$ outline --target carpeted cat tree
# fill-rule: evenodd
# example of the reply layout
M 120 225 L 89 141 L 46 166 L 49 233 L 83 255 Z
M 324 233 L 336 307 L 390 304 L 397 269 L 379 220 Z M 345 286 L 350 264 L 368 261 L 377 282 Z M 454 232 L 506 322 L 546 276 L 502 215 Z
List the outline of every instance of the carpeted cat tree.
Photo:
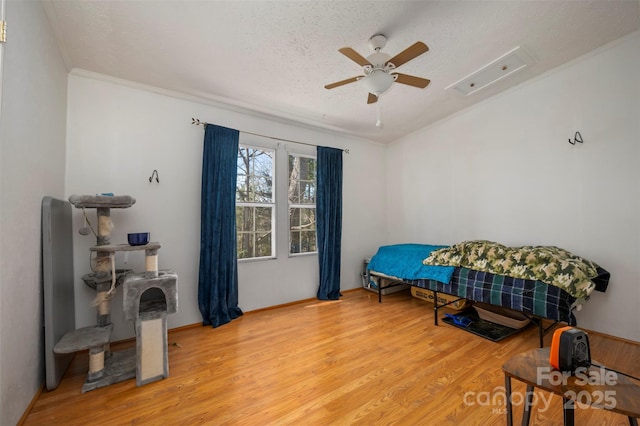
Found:
M 177 312 L 178 299 L 177 290 L 177 275 L 171 270 L 158 271 L 158 251 L 161 247 L 160 243 L 154 242 L 139 245 L 121 244 L 111 244 L 111 232 L 113 228 L 110 212 L 111 208 L 130 208 L 136 200 L 129 196 L 93 195 L 72 195 L 68 201 L 78 209 L 97 209 L 97 231 L 93 230 L 98 243 L 89 250 L 96 255 L 92 263 L 93 272 L 82 277 L 85 283 L 96 291 L 97 326 L 87 327 L 66 333 L 54 347 L 54 353 L 66 354 L 89 349 L 89 371 L 82 389 L 85 392 L 135 377 L 138 386 L 168 377 L 167 315 Z M 116 293 L 116 289 L 121 283 L 124 289 L 123 302 L 125 318 L 135 323 L 136 339 L 136 348 L 111 353 L 110 344 L 113 327 L 111 320 L 111 300 Z M 140 273 L 124 270 L 116 270 L 115 259 L 116 252 L 145 251 L 145 272 Z M 90 225 L 85 212 L 85 223 Z

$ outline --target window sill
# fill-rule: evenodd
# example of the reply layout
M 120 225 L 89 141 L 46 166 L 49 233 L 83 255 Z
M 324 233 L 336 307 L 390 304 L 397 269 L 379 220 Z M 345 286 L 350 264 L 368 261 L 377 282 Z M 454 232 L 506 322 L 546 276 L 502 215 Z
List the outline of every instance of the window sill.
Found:
M 316 252 L 302 253 L 289 253 L 288 257 L 290 258 L 305 257 L 311 256 L 315 256 L 318 254 L 317 250 Z
M 249 258 L 237 259 L 238 263 L 244 263 L 259 262 L 264 261 L 275 260 L 278 258 L 274 256 L 269 256 L 267 257 L 263 257 Z

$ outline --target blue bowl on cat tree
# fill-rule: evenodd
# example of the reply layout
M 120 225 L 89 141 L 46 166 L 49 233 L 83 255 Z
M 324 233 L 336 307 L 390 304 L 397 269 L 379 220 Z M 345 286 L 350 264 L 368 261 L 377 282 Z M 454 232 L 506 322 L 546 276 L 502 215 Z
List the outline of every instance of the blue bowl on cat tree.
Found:
M 149 240 L 150 233 L 148 232 L 144 232 L 146 233 L 129 233 L 128 236 L 128 241 L 129 245 L 134 246 L 144 245 L 148 244 Z

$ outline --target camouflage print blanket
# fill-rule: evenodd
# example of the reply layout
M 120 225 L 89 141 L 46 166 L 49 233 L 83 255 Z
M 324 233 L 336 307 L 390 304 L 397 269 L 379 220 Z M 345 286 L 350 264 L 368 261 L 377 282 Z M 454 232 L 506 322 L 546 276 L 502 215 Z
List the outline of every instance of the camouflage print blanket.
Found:
M 446 265 L 466 268 L 523 279 L 536 280 L 561 288 L 577 299 L 586 299 L 596 287 L 592 279 L 598 276 L 598 265 L 593 262 L 575 255 L 566 250 L 552 246 L 535 246 L 509 247 L 490 241 L 477 240 L 458 243 L 450 247 L 435 250 L 422 262 L 427 265 Z

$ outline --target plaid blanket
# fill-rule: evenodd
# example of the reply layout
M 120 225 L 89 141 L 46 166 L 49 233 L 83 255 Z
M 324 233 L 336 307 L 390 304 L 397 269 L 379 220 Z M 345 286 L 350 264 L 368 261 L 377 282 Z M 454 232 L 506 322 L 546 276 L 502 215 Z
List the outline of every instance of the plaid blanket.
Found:
M 409 284 L 418 287 L 465 298 L 469 300 L 491 304 L 545 318 L 563 322 L 573 326 L 578 324 L 571 308 L 577 299 L 558 287 L 548 285 L 540 281 L 528 280 L 463 268 L 456 268 L 448 285 L 434 280 L 406 280 Z

